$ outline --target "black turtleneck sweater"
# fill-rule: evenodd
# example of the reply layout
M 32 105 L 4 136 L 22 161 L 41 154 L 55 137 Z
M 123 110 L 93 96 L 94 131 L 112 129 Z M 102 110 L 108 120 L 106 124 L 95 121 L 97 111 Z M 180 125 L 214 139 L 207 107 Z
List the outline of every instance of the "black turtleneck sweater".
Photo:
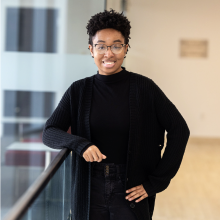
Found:
M 120 72 L 110 75 L 101 75 L 98 71 L 94 78 L 93 92 L 92 95 L 92 104 L 90 116 L 91 141 L 98 147 L 102 154 L 106 155 L 107 158 L 102 160 L 101 163 L 105 163 L 126 164 L 129 133 L 129 85 L 130 73 L 123 68 Z

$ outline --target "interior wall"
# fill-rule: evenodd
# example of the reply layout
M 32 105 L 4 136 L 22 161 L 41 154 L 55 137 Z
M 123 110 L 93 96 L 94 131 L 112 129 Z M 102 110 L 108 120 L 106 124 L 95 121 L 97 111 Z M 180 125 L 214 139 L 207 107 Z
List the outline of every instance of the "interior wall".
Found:
M 129 0 L 127 7 L 127 16 L 131 23 L 131 31 L 130 48 L 125 60 L 127 70 L 139 73 L 152 79 L 164 92 L 175 105 L 184 117 L 191 131 L 191 136 L 206 137 L 215 137 L 220 138 L 220 67 L 219 63 L 220 53 L 220 30 L 219 26 L 220 20 L 220 0 L 159 0 L 155 1 L 151 0 Z M 208 58 L 181 58 L 179 54 L 179 43 L 181 39 L 208 40 Z
M 107 0 L 106 3 L 106 8 L 107 10 L 114 9 L 116 11 L 121 13 L 121 8 L 122 10 L 121 5 L 122 7 L 122 2 L 121 1 L 123 0 Z
M 88 36 L 86 27 L 88 22 L 92 16 L 101 11 L 104 11 L 105 7 L 105 1 L 103 0 L 102 1 L 98 0 L 79 0 L 81 1 L 73 0 L 67 0 L 67 5 L 66 26 L 66 48 L 65 52 L 69 54 L 75 54 L 90 55 L 90 53 L 88 47 L 88 42 L 89 36 Z

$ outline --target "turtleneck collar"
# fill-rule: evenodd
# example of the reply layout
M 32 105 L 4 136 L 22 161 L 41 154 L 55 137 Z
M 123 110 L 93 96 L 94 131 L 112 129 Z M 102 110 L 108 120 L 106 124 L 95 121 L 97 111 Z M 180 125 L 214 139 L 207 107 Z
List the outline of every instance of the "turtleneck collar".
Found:
M 122 69 L 121 71 L 114 74 L 108 75 L 103 75 L 99 74 L 99 71 L 97 71 L 97 75 L 96 73 L 95 78 L 101 81 L 109 83 L 119 81 L 123 79 L 127 76 L 128 78 L 128 73 L 125 68 L 126 67 L 121 67 Z

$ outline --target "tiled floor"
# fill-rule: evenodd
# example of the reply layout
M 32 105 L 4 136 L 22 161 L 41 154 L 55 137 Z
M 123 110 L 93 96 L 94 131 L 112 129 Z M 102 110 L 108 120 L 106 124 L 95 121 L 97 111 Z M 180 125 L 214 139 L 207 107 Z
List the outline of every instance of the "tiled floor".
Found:
M 176 175 L 172 180 L 168 188 L 162 192 L 157 194 L 157 195 L 153 220 L 220 220 L 220 141 L 217 139 L 203 139 L 191 138 L 188 143 L 180 168 Z

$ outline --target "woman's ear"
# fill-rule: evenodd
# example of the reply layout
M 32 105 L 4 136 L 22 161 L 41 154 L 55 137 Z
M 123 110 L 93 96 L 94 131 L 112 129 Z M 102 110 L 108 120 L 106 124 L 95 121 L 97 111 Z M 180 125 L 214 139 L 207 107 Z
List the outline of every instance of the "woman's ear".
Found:
M 128 48 L 128 44 L 126 44 L 124 52 L 126 52 L 124 54 L 124 58 L 126 58 L 126 56 Z
M 93 49 L 92 45 L 89 44 L 89 49 L 92 56 L 94 59 Z
M 128 44 L 126 44 L 125 49 L 125 55 L 127 52 L 128 48 Z

